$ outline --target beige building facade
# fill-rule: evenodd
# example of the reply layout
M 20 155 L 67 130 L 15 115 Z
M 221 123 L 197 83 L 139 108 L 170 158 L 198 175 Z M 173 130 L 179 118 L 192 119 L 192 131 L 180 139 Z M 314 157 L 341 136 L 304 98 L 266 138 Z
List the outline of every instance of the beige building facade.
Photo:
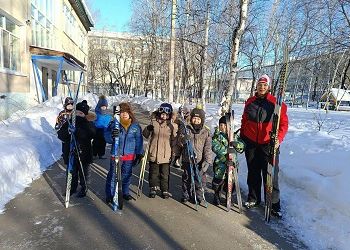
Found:
M 67 86 L 63 84 L 55 84 L 58 78 L 60 83 L 65 81 L 63 76 L 66 75 L 68 82 L 73 83 L 72 88 L 74 90 L 74 84 L 78 83 L 80 75 L 79 71 L 86 70 L 88 51 L 87 33 L 93 25 L 93 21 L 87 7 L 83 0 L 0 0 L 0 119 L 5 119 L 17 110 L 24 109 L 60 94 L 68 95 Z M 81 93 L 86 92 L 86 75 L 82 78 Z M 60 64 L 55 58 L 60 58 L 64 61 L 59 68 Z M 57 73 L 61 67 L 61 73 Z

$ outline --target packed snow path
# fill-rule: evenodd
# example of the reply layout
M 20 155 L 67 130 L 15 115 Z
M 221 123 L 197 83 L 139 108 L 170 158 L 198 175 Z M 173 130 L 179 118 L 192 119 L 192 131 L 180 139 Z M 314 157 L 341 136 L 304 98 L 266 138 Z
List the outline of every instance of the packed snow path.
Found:
M 268 225 L 263 221 L 263 207 L 250 211 L 245 211 L 241 216 L 235 209 L 229 213 L 210 204 L 208 208 L 200 207 L 197 213 L 193 204 L 184 205 L 179 202 L 181 197 L 181 170 L 171 168 L 170 187 L 172 199 L 164 200 L 158 196 L 154 199 L 148 198 L 147 172 L 143 195 L 140 199 L 126 202 L 122 213 L 114 213 L 104 202 L 104 190 L 106 174 L 109 167 L 109 159 L 105 160 L 96 160 L 91 169 L 91 181 L 90 190 L 87 197 L 80 199 L 73 196 L 69 209 L 64 208 L 64 199 L 62 195 L 65 183 L 65 168 L 62 162 L 58 162 L 46 171 L 42 177 L 33 182 L 31 186 L 6 205 L 6 212 L 0 216 L 0 249 L 66 249 L 213 249 L 302 249 L 306 247 L 293 236 L 281 223 L 274 221 Z M 148 120 L 148 112 L 141 112 L 141 108 L 136 108 L 136 114 L 143 127 Z M 139 168 L 135 168 L 131 189 L 136 192 L 138 181 Z M 206 196 L 208 201 L 212 201 L 213 196 L 211 192 Z M 131 194 L 136 197 L 135 193 Z

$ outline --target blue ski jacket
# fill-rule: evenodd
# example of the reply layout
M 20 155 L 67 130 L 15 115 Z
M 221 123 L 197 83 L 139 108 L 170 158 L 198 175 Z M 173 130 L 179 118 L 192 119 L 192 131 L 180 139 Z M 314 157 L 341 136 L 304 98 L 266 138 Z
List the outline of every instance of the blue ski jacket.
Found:
M 95 124 L 96 128 L 105 128 L 103 129 L 107 128 L 112 119 L 112 116 L 108 114 L 96 113 L 97 117 L 96 121 L 95 119 Z
M 105 99 L 100 99 L 97 104 L 95 110 L 95 111 L 97 118 L 95 121 L 95 127 L 98 128 L 102 128 L 106 129 L 111 121 L 112 120 L 112 116 L 111 115 L 106 113 L 106 110 L 101 110 L 101 106 L 107 106 L 107 100 Z
M 143 154 L 143 139 L 140 125 L 138 123 L 134 122 L 129 126 L 130 127 L 126 130 L 120 123 L 119 126 L 119 142 L 118 155 L 121 156 L 125 156 L 134 157 L 138 154 Z M 104 135 L 106 142 L 111 144 L 113 143 L 112 134 L 113 126 L 113 122 L 110 122 L 110 123 L 107 129 L 105 130 Z

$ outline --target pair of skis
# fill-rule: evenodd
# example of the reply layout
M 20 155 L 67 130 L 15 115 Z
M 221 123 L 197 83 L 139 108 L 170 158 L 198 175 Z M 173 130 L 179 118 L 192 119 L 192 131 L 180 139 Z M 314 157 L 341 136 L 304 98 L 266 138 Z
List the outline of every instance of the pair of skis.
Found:
M 141 197 L 143 189 L 144 178 L 146 170 L 146 165 L 147 165 L 149 149 L 150 145 L 150 141 L 153 135 L 153 132 L 151 132 L 149 136 L 147 141 L 147 145 L 145 151 L 143 159 L 142 157 L 140 172 L 139 177 L 139 181 L 137 190 L 137 194 L 136 197 L 139 198 Z M 151 125 L 152 123 L 152 114 L 151 116 Z
M 137 192 L 137 196 L 135 197 L 139 198 L 141 197 L 143 188 L 144 179 L 146 168 L 148 155 L 150 143 L 149 141 L 148 144 L 146 148 L 144 156 L 141 162 L 141 167 L 140 171 L 138 187 Z M 151 134 L 150 137 L 152 136 Z
M 76 106 L 78 98 L 80 86 L 82 79 L 82 74 L 81 72 L 80 78 L 75 97 L 74 98 L 73 109 L 71 115 L 72 121 L 69 125 L 69 127 L 71 135 L 70 145 L 69 160 L 68 165 L 66 171 L 66 182 L 65 203 L 65 207 L 68 208 L 70 200 L 70 195 L 72 179 L 72 174 L 74 166 L 75 158 L 75 154 L 74 149 L 75 151 L 76 149 L 78 158 L 82 173 L 84 173 L 83 170 L 80 159 L 78 145 L 74 134 L 76 125 Z M 68 84 L 68 89 L 71 96 L 71 94 L 70 87 Z M 84 174 L 84 178 L 85 180 L 85 176 Z M 69 118 L 68 121 L 69 122 Z
M 208 206 L 208 204 L 205 197 L 205 192 L 204 188 L 202 184 L 202 178 L 199 173 L 198 163 L 197 163 L 195 154 L 192 142 L 188 139 L 186 139 L 186 146 L 189 159 L 190 162 L 189 167 L 189 171 L 191 178 L 191 189 L 192 189 L 196 207 L 196 210 L 198 210 L 198 202 L 195 183 L 195 178 L 197 178 L 199 185 L 200 190 L 201 188 L 202 194 L 202 198 L 205 204 L 206 209 Z M 181 121 L 184 127 L 184 131 L 186 136 L 188 137 L 190 135 L 186 123 L 183 112 L 180 112 Z
M 113 211 L 122 210 L 123 206 L 122 183 L 121 170 L 121 166 L 119 158 L 119 136 L 117 137 L 113 137 L 113 141 L 112 145 L 110 163 L 110 170 L 112 174 L 112 179 L 111 181 L 112 183 L 114 178 L 114 186 L 112 189 L 113 193 L 112 197 L 110 197 L 111 193 L 110 194 L 111 190 L 107 190 L 111 187 L 106 187 L 106 199 L 107 201 L 111 200 L 111 206 L 113 210 Z M 113 106 L 113 128 L 118 130 L 120 129 L 119 124 L 120 126 L 120 107 L 118 106 Z
M 273 185 L 273 181 L 276 174 L 276 169 L 275 167 L 278 163 L 276 159 L 277 155 L 278 148 L 276 147 L 278 138 L 278 133 L 280 121 L 280 116 L 284 94 L 286 86 L 286 83 L 289 57 L 288 59 L 288 48 L 286 48 L 284 56 L 284 61 L 280 71 L 279 78 L 279 89 L 276 98 L 276 102 L 273 115 L 272 126 L 272 130 L 270 133 L 269 156 L 268 158 L 267 177 L 265 187 L 265 221 L 268 222 L 270 221 L 272 206 Z
M 226 199 L 227 203 L 226 206 L 228 213 L 231 209 L 232 205 L 232 194 L 233 182 L 234 182 L 237 198 L 237 202 L 240 214 L 241 212 L 242 214 L 242 201 L 239 183 L 238 177 L 237 154 L 236 149 L 235 149 L 233 144 L 235 140 L 234 127 L 234 110 L 232 110 L 231 113 L 232 114 L 228 113 L 225 114 L 227 129 L 228 138 L 227 161 L 227 195 Z

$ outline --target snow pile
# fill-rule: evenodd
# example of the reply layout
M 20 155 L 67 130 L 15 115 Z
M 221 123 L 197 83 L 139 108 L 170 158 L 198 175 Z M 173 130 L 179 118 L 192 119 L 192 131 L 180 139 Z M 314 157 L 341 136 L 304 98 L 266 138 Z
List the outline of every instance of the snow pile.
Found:
M 34 179 L 38 178 L 45 169 L 59 159 L 61 152 L 61 145 L 54 130 L 54 126 L 57 114 L 60 110 L 54 106 L 39 105 L 25 112 L 21 111 L 16 113 L 7 120 L 0 124 L 0 128 L 2 132 L 0 135 L 0 213 L 5 204 L 17 194 L 23 191 Z
M 312 249 L 348 249 L 347 240 L 350 235 L 350 194 L 349 190 L 350 170 L 350 112 L 330 112 L 326 114 L 316 110 L 289 109 L 288 114 L 290 122 L 289 131 L 281 147 L 280 166 L 280 183 L 282 208 L 286 212 L 283 221 L 293 231 Z M 58 96 L 51 100 L 26 111 L 21 111 L 14 114 L 0 125 L 3 132 L 0 136 L 0 212 L 5 204 L 34 180 L 40 176 L 42 172 L 59 158 L 61 154 L 61 145 L 53 128 L 57 114 L 62 108 L 62 100 Z M 153 112 L 163 101 L 154 100 L 144 97 L 130 97 L 125 96 L 108 97 L 110 107 L 115 103 L 123 101 L 129 101 L 140 104 L 143 109 Z M 220 107 L 216 104 L 211 104 L 206 107 L 206 124 L 213 130 L 219 118 L 217 111 Z M 244 155 L 239 155 L 240 167 L 239 175 L 242 189 L 247 192 L 246 178 L 247 174 L 247 169 Z M 235 129 L 239 128 L 244 105 L 234 105 L 235 115 Z M 79 100 L 86 99 L 93 110 L 99 98 L 95 95 L 89 94 Z M 278 227 L 278 223 L 273 220 L 270 225 Z M 181 105 L 175 104 L 175 110 Z
M 281 179 L 282 201 L 285 206 L 287 223 L 293 226 L 300 237 L 315 249 L 348 249 L 347 239 L 350 235 L 350 195 L 349 190 L 350 168 L 350 113 L 331 112 L 327 115 L 319 111 L 308 111 L 296 109 L 289 110 L 290 128 L 282 148 L 281 157 Z M 323 119 L 324 123 L 320 131 L 318 131 L 319 118 Z

